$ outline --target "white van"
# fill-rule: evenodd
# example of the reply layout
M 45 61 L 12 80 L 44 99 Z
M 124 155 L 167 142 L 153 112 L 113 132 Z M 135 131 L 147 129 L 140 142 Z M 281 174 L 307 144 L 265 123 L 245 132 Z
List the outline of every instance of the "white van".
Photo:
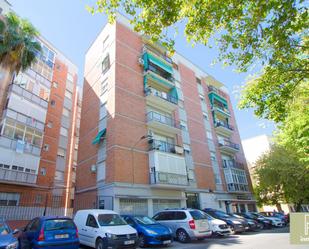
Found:
M 97 249 L 114 248 L 136 248 L 138 244 L 138 238 L 137 231 L 129 225 L 115 212 L 110 210 L 94 209 L 88 210 L 78 210 L 74 218 L 74 221 L 78 229 L 80 242 L 81 244 L 92 247 Z

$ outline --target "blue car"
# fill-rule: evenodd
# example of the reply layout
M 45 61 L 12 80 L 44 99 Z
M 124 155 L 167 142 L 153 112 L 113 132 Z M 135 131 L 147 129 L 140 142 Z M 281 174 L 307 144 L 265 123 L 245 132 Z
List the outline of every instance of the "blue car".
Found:
M 18 241 L 14 236 L 15 232 L 12 231 L 12 230 L 7 223 L 3 220 L 1 221 L 0 219 L 0 248 L 11 249 L 18 249 L 19 247 Z
M 25 228 L 20 231 L 19 238 L 21 249 L 79 249 L 79 241 L 78 232 L 76 227 L 72 219 L 67 217 L 47 216 L 42 217 L 38 217 L 29 222 Z
M 139 245 L 140 247 L 144 247 L 147 245 L 168 245 L 172 243 L 173 239 L 172 231 L 169 228 L 158 223 L 154 220 L 147 216 L 141 216 L 123 215 L 124 220 L 130 225 L 137 230 L 139 237 Z

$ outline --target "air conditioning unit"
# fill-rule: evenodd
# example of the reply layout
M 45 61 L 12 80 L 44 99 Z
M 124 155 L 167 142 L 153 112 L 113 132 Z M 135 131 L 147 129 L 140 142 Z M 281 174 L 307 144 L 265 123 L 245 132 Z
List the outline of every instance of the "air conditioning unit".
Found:
M 175 146 L 175 153 L 178 154 L 182 155 L 184 152 L 184 151 L 183 147 L 177 146 Z
M 140 65 L 144 65 L 144 60 L 141 58 L 139 58 L 138 61 Z

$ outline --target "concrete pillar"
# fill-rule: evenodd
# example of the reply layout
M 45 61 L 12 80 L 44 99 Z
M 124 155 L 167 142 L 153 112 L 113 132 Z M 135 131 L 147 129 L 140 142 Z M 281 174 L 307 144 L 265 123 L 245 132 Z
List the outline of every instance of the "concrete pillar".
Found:
M 148 209 L 148 216 L 151 217 L 154 215 L 153 210 L 153 200 L 152 199 L 148 199 L 147 201 Z
M 119 198 L 114 197 L 116 198 L 114 198 L 114 203 L 113 207 L 115 212 L 119 213 L 120 209 L 120 207 Z

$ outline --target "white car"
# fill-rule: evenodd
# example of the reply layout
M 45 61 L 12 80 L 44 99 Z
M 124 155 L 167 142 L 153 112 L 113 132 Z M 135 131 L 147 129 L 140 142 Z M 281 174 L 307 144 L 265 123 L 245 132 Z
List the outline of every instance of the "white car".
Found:
M 129 225 L 115 212 L 110 210 L 94 209 L 88 210 L 78 210 L 74 218 L 74 221 L 78 229 L 79 233 L 80 243 L 84 245 L 99 249 L 114 247 L 121 248 L 136 248 L 138 244 L 138 240 L 137 231 Z
M 270 220 L 272 225 L 276 227 L 283 227 L 285 225 L 283 221 L 281 219 L 273 217 L 268 217 L 264 216 L 265 219 Z
M 221 236 L 226 235 L 230 235 L 232 232 L 227 223 L 221 220 L 215 218 L 206 213 L 205 213 L 208 218 L 209 225 L 213 235 L 219 235 Z

